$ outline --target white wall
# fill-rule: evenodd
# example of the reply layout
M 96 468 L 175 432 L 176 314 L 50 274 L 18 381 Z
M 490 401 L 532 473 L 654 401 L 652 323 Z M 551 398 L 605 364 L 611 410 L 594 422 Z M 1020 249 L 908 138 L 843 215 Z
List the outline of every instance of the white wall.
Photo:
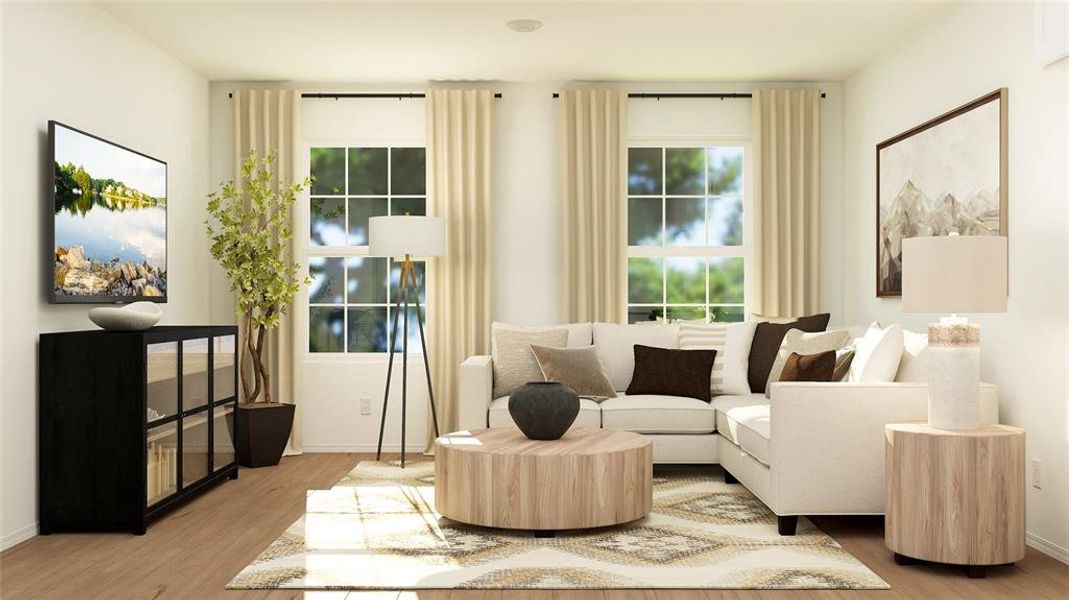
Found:
M 203 229 L 208 160 L 208 113 L 206 80 L 99 9 L 89 4 L 35 5 L 2 4 L 2 161 L 7 178 L 2 179 L 0 250 L 4 311 L 0 311 L 0 478 L 0 549 L 36 534 L 36 342 L 38 333 L 93 327 L 85 317 L 89 307 L 47 305 L 43 256 L 46 252 L 44 179 L 47 172 L 47 121 L 52 118 L 148 153 L 168 163 L 169 302 L 164 306 L 164 323 L 188 324 L 208 321 L 208 290 L 201 284 L 207 272 L 208 255 Z
M 495 224 L 494 319 L 525 324 L 559 323 L 560 255 L 558 248 L 559 205 L 558 196 L 557 105 L 551 94 L 565 86 L 559 82 L 511 83 L 491 82 L 483 84 L 504 95 L 495 104 L 493 173 Z M 299 349 L 298 397 L 303 417 L 302 441 L 305 451 L 364 451 L 374 449 L 377 438 L 386 367 L 384 357 L 315 356 L 306 353 Z M 420 100 L 346 100 L 306 99 L 302 101 L 302 126 L 305 142 L 350 143 L 403 140 L 421 143 L 425 134 L 424 102 Z M 749 139 L 751 127 L 750 103 L 745 100 L 671 100 L 631 100 L 630 134 L 635 140 L 668 140 Z M 824 103 L 824 229 L 827 235 L 823 251 L 822 304 L 839 322 L 842 309 L 841 215 L 842 211 L 842 84 L 823 81 L 814 85 L 828 93 Z M 227 93 L 241 87 L 294 87 L 306 91 L 345 92 L 405 92 L 426 90 L 426 85 L 214 82 L 211 86 L 212 186 L 232 176 L 232 108 Z M 417 354 L 411 376 L 408 434 L 409 449 L 422 450 L 426 428 L 426 397 L 422 364 Z M 677 92 L 748 92 L 755 86 L 747 83 L 627 83 L 611 84 L 630 91 Z M 399 449 L 399 381 L 396 368 L 384 449 Z M 212 294 L 212 319 L 219 323 L 232 322 L 232 302 L 223 294 Z M 373 414 L 359 415 L 359 399 L 369 397 Z M 226 290 L 226 281 L 217 272 L 212 278 L 212 290 Z M 294 311 L 303 320 L 299 304 Z
M 1043 489 L 1027 488 L 1027 528 L 1032 543 L 1069 557 L 1069 408 L 1069 310 L 1067 248 L 1069 237 L 1069 64 L 1069 60 L 1045 69 L 1033 58 L 1033 3 L 962 5 L 866 66 L 846 82 L 845 141 L 845 254 L 844 306 L 849 322 L 896 321 L 921 332 L 933 315 L 902 314 L 899 299 L 875 299 L 875 172 L 874 155 L 876 143 L 999 87 L 1009 87 L 1009 312 L 976 318 L 983 328 L 983 378 L 999 385 L 1001 421 L 1026 428 L 1028 457 L 1042 459 Z

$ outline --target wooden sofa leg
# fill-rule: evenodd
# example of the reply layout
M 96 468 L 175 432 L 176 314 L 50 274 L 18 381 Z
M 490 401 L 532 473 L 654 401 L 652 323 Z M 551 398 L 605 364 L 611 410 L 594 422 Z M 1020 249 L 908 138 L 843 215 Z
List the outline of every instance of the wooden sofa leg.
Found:
M 723 471 L 723 477 L 724 483 L 729 484 L 737 484 L 738 480 L 728 471 L 725 468 Z
M 778 524 L 778 533 L 782 536 L 794 536 L 796 533 L 798 519 L 798 515 L 792 515 L 790 516 L 777 516 Z

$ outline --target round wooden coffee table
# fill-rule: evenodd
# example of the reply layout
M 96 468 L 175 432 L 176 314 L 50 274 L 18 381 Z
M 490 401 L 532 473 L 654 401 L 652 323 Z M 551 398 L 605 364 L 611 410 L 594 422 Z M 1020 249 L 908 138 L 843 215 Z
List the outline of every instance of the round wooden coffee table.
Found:
M 648 515 L 652 508 L 652 447 L 648 438 L 631 432 L 593 429 L 572 429 L 561 440 L 545 441 L 529 440 L 516 428 L 496 428 L 447 434 L 435 441 L 435 505 L 438 513 L 455 521 L 489 527 L 532 530 L 551 535 L 556 530 L 600 527 L 632 521 Z

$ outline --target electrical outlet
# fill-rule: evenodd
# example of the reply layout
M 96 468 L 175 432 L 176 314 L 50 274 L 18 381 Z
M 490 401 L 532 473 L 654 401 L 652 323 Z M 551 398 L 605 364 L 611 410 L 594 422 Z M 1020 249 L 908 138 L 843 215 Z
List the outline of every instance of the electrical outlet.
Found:
M 371 415 L 371 398 L 366 396 L 360 398 L 360 414 L 366 416 Z
M 1041 460 L 1038 458 L 1033 458 L 1031 462 L 1032 468 L 1032 487 L 1038 489 L 1042 489 L 1041 472 Z

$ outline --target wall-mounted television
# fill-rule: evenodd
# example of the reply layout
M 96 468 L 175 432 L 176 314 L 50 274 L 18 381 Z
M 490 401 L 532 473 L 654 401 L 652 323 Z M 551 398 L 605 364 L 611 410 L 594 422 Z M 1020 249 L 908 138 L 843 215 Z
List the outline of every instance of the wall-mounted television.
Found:
M 49 298 L 55 303 L 119 303 L 143 300 L 167 302 L 167 164 L 155 158 L 55 121 L 49 121 L 49 201 L 51 206 Z

